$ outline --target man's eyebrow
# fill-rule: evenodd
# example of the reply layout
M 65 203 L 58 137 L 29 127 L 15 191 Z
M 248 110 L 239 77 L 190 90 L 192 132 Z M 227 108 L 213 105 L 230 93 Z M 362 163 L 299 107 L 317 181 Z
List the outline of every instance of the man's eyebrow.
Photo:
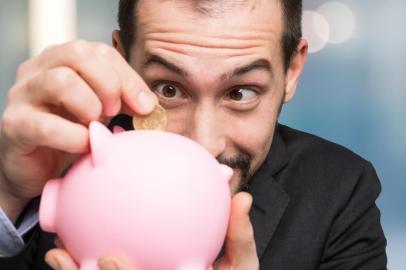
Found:
M 148 55 L 143 65 L 143 68 L 145 68 L 152 64 L 156 64 L 160 65 L 173 72 L 183 77 L 187 77 L 189 76 L 187 72 L 185 70 L 178 66 L 174 63 L 170 62 L 170 61 L 165 59 L 160 56 L 156 55 Z
M 273 71 L 272 65 L 269 60 L 265 59 L 258 59 L 246 65 L 239 67 L 235 69 L 227 75 L 227 79 L 231 79 L 232 77 L 239 76 L 243 75 L 254 70 L 264 70 L 272 73 Z
M 245 74 L 254 70 L 263 70 L 268 71 L 272 73 L 273 71 L 272 65 L 269 60 L 265 59 L 258 59 L 246 65 L 237 68 L 232 71 L 225 76 L 226 80 L 228 80 L 236 76 L 240 76 Z M 188 77 L 189 75 L 186 70 L 180 67 L 176 64 L 158 55 L 151 54 L 147 56 L 147 57 L 143 65 L 143 69 L 153 64 L 157 64 L 162 66 L 171 71 L 183 77 Z

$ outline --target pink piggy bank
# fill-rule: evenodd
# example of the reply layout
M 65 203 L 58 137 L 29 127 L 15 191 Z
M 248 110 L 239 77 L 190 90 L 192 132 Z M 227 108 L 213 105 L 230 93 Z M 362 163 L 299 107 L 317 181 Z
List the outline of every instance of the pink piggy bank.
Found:
M 142 130 L 123 132 L 113 134 L 99 122 L 92 122 L 89 129 L 91 152 L 76 162 L 64 178 L 49 180 L 44 189 L 40 205 L 40 225 L 43 230 L 56 233 L 63 241 L 67 249 L 80 266 L 80 270 L 98 270 L 97 259 L 106 255 L 114 255 L 128 259 L 141 269 L 146 270 L 203 270 L 212 269 L 212 265 L 222 246 L 226 233 L 229 215 L 231 196 L 228 184 L 233 172 L 229 167 L 219 164 L 215 158 L 200 145 L 187 138 L 167 132 Z

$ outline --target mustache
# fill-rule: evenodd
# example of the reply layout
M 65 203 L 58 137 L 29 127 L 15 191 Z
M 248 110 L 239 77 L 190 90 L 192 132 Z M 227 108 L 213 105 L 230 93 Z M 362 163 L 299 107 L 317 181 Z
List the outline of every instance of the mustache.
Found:
M 252 158 L 251 157 L 248 153 L 243 152 L 239 152 L 239 153 L 231 157 L 219 156 L 216 158 L 219 163 L 226 165 L 235 170 L 238 170 L 240 173 L 240 179 L 238 189 L 238 191 L 246 190 L 248 187 L 248 183 L 250 174 L 251 162 Z

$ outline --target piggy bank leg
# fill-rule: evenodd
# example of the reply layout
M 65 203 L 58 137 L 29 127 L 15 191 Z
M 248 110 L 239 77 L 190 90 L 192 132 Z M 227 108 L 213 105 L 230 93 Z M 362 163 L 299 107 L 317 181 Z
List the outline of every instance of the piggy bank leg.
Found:
M 59 188 L 61 183 L 61 179 L 52 179 L 54 180 L 49 180 L 46 184 L 42 193 L 40 204 L 39 215 L 39 222 L 42 229 L 47 232 L 56 232 L 55 224 L 56 214 L 57 203 L 59 194 Z
M 95 260 L 85 260 L 87 261 L 83 261 L 80 266 L 80 270 L 99 270 L 99 268 L 97 264 L 97 261 Z

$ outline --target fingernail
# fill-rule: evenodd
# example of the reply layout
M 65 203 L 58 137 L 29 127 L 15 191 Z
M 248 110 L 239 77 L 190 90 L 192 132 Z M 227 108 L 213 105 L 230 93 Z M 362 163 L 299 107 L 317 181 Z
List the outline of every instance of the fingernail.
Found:
M 141 91 L 137 96 L 138 105 L 140 106 L 143 112 L 147 113 L 151 112 L 154 108 L 155 104 L 155 100 L 154 96 L 150 93 L 148 93 L 145 91 Z
M 116 264 L 113 260 L 105 259 L 103 261 L 103 259 L 99 261 L 99 267 L 103 270 L 117 270 L 119 269 Z
M 52 258 L 50 259 L 51 258 L 46 258 L 45 261 L 51 268 L 55 270 L 59 270 L 60 269 L 60 265 L 59 265 L 58 261 Z

